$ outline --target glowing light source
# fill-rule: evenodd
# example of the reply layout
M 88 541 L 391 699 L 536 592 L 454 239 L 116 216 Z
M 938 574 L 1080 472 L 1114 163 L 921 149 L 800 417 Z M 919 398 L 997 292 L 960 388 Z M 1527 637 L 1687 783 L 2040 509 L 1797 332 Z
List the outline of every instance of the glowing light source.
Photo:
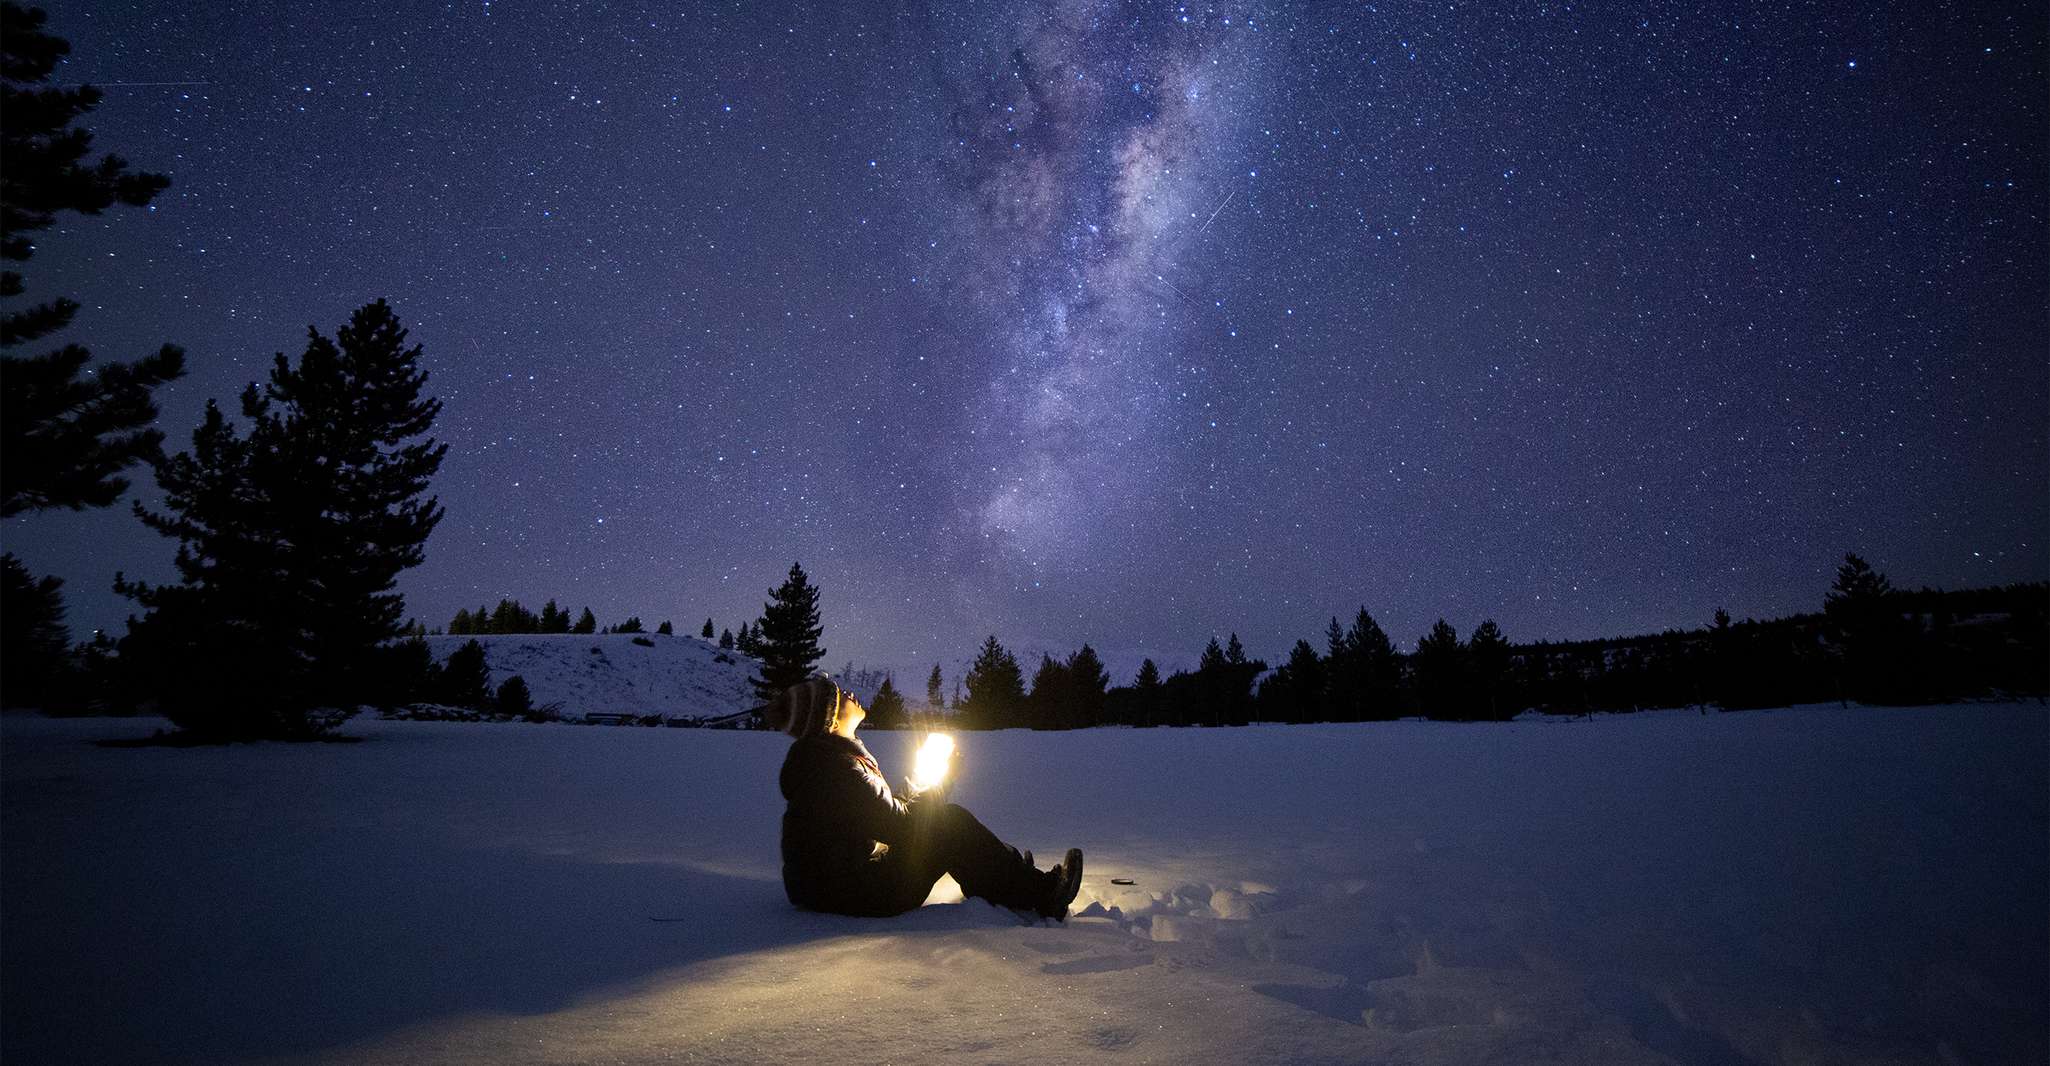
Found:
M 927 736 L 916 756 L 911 782 L 914 790 L 923 791 L 939 785 L 947 776 L 955 746 L 950 734 L 932 733 Z

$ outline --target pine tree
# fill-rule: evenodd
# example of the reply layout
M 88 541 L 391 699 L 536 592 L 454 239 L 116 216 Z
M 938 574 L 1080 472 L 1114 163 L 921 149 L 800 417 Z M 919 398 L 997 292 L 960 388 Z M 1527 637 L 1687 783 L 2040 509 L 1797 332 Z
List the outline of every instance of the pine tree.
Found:
M 570 631 L 576 634 L 595 634 L 597 627 L 596 618 L 590 607 L 586 606 L 583 610 L 577 621 Z
M 433 656 L 422 634 L 413 635 L 382 647 L 375 668 L 372 690 L 367 702 L 384 711 L 430 699 L 434 696 L 437 672 Z
M 713 620 L 708 616 L 699 635 L 706 640 L 712 640 L 715 636 L 715 629 Z
M 999 729 L 1022 724 L 1025 694 L 1021 668 L 1014 656 L 990 635 L 963 680 L 967 692 L 955 702 L 974 728 Z
M 658 635 L 674 635 L 674 630 L 670 620 L 664 620 L 658 627 L 656 631 Z
M 1731 618 L 1726 609 L 1719 607 L 1714 613 L 1709 634 L 1709 647 L 1703 696 L 1714 702 L 1725 711 L 1751 706 L 1756 699 L 1753 673 L 1740 628 L 1732 625 Z
M 609 631 L 613 633 L 626 634 L 632 633 L 637 634 L 645 631 L 641 620 L 636 616 L 631 616 L 623 622 L 613 627 Z
M 547 634 L 566 632 L 568 628 L 568 620 L 566 612 L 561 609 L 552 597 L 544 605 L 539 618 L 539 632 Z
M 4 683 L 0 683 L 0 702 L 7 706 L 42 706 L 46 695 L 64 671 L 70 636 L 63 623 L 65 611 L 60 594 L 63 579 L 55 577 L 35 578 L 13 554 L 0 555 L 0 623 L 0 664 L 4 664 Z
M 752 681 L 757 698 L 765 703 L 779 695 L 786 689 L 808 678 L 825 652 L 818 642 L 823 633 L 819 605 L 819 590 L 810 583 L 800 564 L 793 563 L 785 582 L 770 592 L 755 639 L 761 664 L 758 675 Z
M 1872 704 L 1902 704 L 1923 700 L 1922 656 L 1917 628 L 1905 619 L 1889 580 L 1858 555 L 1848 552 L 1825 599 L 1824 612 L 1840 654 L 1843 690 L 1853 699 Z
M 944 707 L 944 687 L 940 665 L 935 663 L 927 679 L 926 690 L 927 706 L 929 710 L 937 710 Z
M 1157 689 L 1161 684 L 1161 678 L 1157 666 L 1149 657 L 1142 661 L 1141 667 L 1135 677 L 1135 687 L 1140 690 Z
M 459 608 L 455 615 L 448 624 L 447 633 L 451 635 L 467 635 L 473 632 L 474 622 L 471 614 L 467 608 Z
M 485 654 L 480 642 L 473 638 L 455 650 L 441 667 L 434 689 L 434 701 L 446 705 L 481 710 L 490 705 L 493 697 Z
M 731 629 L 722 629 L 718 642 L 718 647 L 723 650 L 732 650 L 735 646 L 735 639 Z
M 0 518 L 36 509 L 102 507 L 113 503 L 128 487 L 125 469 L 161 457 L 162 431 L 150 427 L 158 412 L 151 392 L 183 374 L 183 351 L 172 344 L 135 363 L 102 363 L 87 374 L 88 350 L 74 343 L 35 357 L 0 354 Z M 93 87 L 59 88 L 45 85 L 70 44 L 43 31 L 44 12 L 9 2 L 0 5 L 0 162 L 0 257 L 13 262 L 28 261 L 35 249 L 33 234 L 54 225 L 61 211 L 95 216 L 117 203 L 143 207 L 170 184 L 163 175 L 129 172 L 125 161 L 112 154 L 89 160 L 92 133 L 72 125 L 98 104 L 102 93 Z M 11 349 L 66 327 L 80 307 L 76 302 L 61 298 L 0 315 L 0 349 Z M 0 299 L 20 296 L 26 289 L 20 272 L 0 270 Z
M 1067 671 L 1064 665 L 1043 652 L 1041 662 L 1036 669 L 1031 688 L 1025 702 L 1025 723 L 1036 729 L 1055 729 L 1066 728 L 1070 697 Z
M 1161 725 L 1163 686 L 1162 678 L 1157 666 L 1151 658 L 1144 658 L 1136 675 L 1134 683 L 1134 702 L 1137 720 L 1133 724 L 1143 726 Z
M 1510 675 L 1510 646 L 1497 624 L 1489 618 L 1478 625 L 1467 642 L 1467 662 L 1470 674 L 1474 716 L 1488 720 L 1503 720 L 1513 717 L 1519 709 L 1511 699 L 1507 687 Z
M 1104 720 L 1109 676 L 1100 658 L 1091 645 L 1086 643 L 1066 660 L 1066 681 L 1069 692 L 1069 711 L 1066 723 L 1068 728 L 1088 727 L 1101 724 Z
M 1391 720 L 1401 716 L 1400 693 L 1400 660 L 1388 635 L 1362 605 L 1345 635 L 1359 696 L 1351 720 Z
M 893 730 L 907 728 L 909 724 L 903 697 L 895 688 L 892 679 L 886 676 L 867 708 L 866 722 L 870 728 Z
M 0 314 L 0 417 L 0 518 L 43 509 L 108 507 L 128 488 L 127 469 L 161 455 L 162 432 L 152 427 L 158 413 L 152 392 L 183 374 L 183 351 L 172 344 L 135 363 L 102 363 L 87 371 L 91 353 L 76 343 L 28 357 L 11 350 L 69 326 L 80 305 L 60 298 Z M 44 12 L 0 2 L 0 259 L 25 263 L 37 249 L 32 235 L 53 225 L 62 211 L 96 216 L 116 203 L 145 206 L 170 183 L 163 175 L 130 172 L 117 155 L 88 159 L 93 135 L 72 124 L 96 106 L 102 94 L 90 86 L 59 88 L 44 84 L 71 46 L 43 30 Z M 7 675 L 2 699 L 11 704 L 43 701 L 71 670 L 59 578 L 35 578 L 10 554 L 6 563 L 7 617 L 0 619 L 0 669 Z M 0 270 L 0 297 L 11 300 L 27 291 L 21 272 Z
M 1843 564 L 1838 568 L 1836 578 L 1825 598 L 1825 612 L 1839 615 L 1862 608 L 1869 609 L 1893 593 L 1890 582 L 1883 574 L 1873 569 L 1867 561 L 1854 553 L 1847 553 Z
M 495 709 L 497 714 L 514 717 L 526 717 L 531 714 L 533 707 L 531 695 L 528 685 L 520 675 L 513 675 L 500 685 L 494 700 Z
M 240 398 L 249 433 L 242 437 L 211 402 L 192 450 L 154 463 L 166 510 L 134 509 L 145 524 L 178 542 L 179 585 L 154 587 L 117 578 L 116 588 L 150 610 L 131 636 L 165 673 L 162 708 L 179 726 L 202 735 L 303 737 L 324 732 L 361 703 L 381 644 L 396 635 L 404 611 L 395 578 L 424 558 L 424 542 L 443 515 L 434 498 L 422 498 L 447 449 L 425 436 L 441 405 L 420 395 L 427 378 L 396 317 L 382 299 L 357 310 L 332 341 L 310 328 L 307 347 L 295 366 L 280 353 L 263 388 L 251 383 Z M 314 717 L 317 707 L 333 707 L 339 714 Z
M 1265 668 L 1264 662 L 1249 660 L 1235 631 L 1222 648 L 1213 636 L 1200 657 L 1196 678 L 1197 705 L 1192 709 L 1196 723 L 1214 725 L 1242 725 L 1250 721 L 1252 709 L 1252 682 Z
M 1323 701 L 1325 718 L 1335 721 L 1360 721 L 1366 698 L 1367 679 L 1362 657 L 1337 618 L 1332 616 L 1326 630 L 1325 689 Z
M 1460 692 L 1465 679 L 1464 650 L 1453 627 L 1441 617 L 1428 633 L 1419 639 L 1413 661 L 1416 669 L 1418 695 L 1422 710 L 1427 717 L 1457 719 L 1467 717 Z
M 1291 650 L 1289 659 L 1276 673 L 1277 680 L 1269 680 L 1275 687 L 1274 706 L 1282 721 L 1301 723 L 1316 720 L 1322 708 L 1325 685 L 1325 664 L 1308 641 L 1299 639 Z
M 1200 654 L 1192 685 L 1187 688 L 1187 699 L 1176 701 L 1176 724 L 1190 724 L 1216 726 L 1224 724 L 1224 710 L 1229 698 L 1229 666 L 1223 646 L 1212 636 Z

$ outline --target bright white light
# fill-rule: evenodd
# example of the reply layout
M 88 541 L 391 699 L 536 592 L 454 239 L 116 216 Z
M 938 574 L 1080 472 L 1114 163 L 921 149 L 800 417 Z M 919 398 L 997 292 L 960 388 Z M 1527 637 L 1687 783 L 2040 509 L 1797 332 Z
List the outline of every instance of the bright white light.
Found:
M 915 790 L 922 791 L 935 787 L 945 779 L 955 744 L 950 735 L 943 733 L 934 733 L 928 735 L 918 751 L 912 776 L 912 785 Z

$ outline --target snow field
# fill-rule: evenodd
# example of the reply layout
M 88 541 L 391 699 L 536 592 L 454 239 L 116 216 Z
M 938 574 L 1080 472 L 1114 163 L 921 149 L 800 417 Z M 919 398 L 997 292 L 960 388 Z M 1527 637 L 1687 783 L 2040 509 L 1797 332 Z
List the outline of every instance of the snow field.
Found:
M 927 908 L 895 920 L 846 919 L 791 910 L 778 883 L 776 770 L 788 741 L 776 734 L 420 722 L 352 722 L 363 743 L 109 750 L 84 741 L 148 731 L 133 721 L 0 719 L 0 1053 L 13 1062 L 622 1062 L 915 1061 L 1785 1063 L 2044 1061 L 2050 943 L 2050 715 L 2034 704 L 1906 710 L 1811 708 L 1735 715 L 1649 714 L 1589 721 L 961 734 L 956 799 L 1044 863 L 1072 844 L 1088 850 L 1087 878 L 1068 924 L 1031 923 L 940 888 Z M 864 734 L 893 779 L 908 769 L 915 734 Z

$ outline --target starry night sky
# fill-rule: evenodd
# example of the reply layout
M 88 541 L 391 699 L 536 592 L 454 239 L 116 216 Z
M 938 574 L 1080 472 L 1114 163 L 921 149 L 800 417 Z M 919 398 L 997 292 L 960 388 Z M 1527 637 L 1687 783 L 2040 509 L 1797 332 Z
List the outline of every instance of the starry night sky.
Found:
M 161 396 L 171 446 L 185 448 L 199 414 L 368 300 L 387 296 L 424 351 L 450 455 L 434 485 L 448 515 L 400 587 L 427 623 L 500 596 L 594 607 L 599 617 L 739 627 L 796 559 L 823 585 L 828 665 L 959 663 L 988 632 L 1028 655 L 1094 643 L 1122 681 L 1142 654 L 1179 666 L 1228 630 L 1271 661 L 1364 603 L 1405 646 L 1442 614 L 1462 632 L 1493 616 L 1513 640 L 1611 635 L 1816 608 L 1844 550 L 1862 552 L 1899 585 L 1977 586 L 2050 575 L 2050 253 L 2046 253 L 2045 18 L 2041 6 L 1860 5 L 1499 5 L 737 4 L 692 8 L 464 2 L 362 14 L 356 4 L 145 5 L 57 0 L 48 25 L 75 48 L 59 80 L 104 85 L 97 143 L 175 181 L 152 208 L 63 220 L 25 267 L 30 296 L 72 295 L 86 305 L 67 338 L 122 360 L 181 343 L 192 372 Z M 110 576 L 170 577 L 171 549 L 123 506 L 10 520 L 5 541 L 37 572 L 64 576 L 75 636 L 126 617 Z

